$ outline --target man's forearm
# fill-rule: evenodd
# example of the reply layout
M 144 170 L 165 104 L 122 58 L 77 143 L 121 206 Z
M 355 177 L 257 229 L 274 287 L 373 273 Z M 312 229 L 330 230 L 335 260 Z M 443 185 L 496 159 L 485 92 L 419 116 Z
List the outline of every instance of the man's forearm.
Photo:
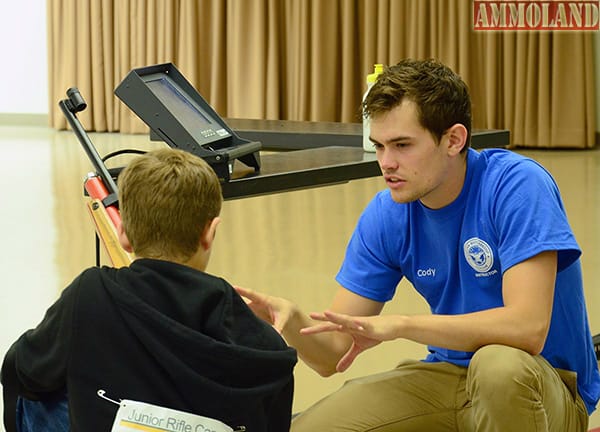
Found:
M 448 349 L 473 352 L 482 346 L 492 344 L 501 344 L 515 347 L 536 355 L 542 350 L 548 329 L 547 323 L 535 320 L 505 307 L 501 307 L 478 312 L 461 315 L 434 315 L 402 316 L 396 317 L 398 324 L 397 336 L 427 345 L 440 346 Z
M 336 372 L 336 366 L 338 362 L 351 345 L 351 339 L 348 335 L 337 332 L 331 332 L 308 335 L 301 334 L 299 330 L 316 324 L 311 318 L 296 307 L 285 327 L 283 331 L 283 335 L 289 345 L 295 348 L 298 352 L 299 357 L 310 367 L 322 376 L 330 376 Z

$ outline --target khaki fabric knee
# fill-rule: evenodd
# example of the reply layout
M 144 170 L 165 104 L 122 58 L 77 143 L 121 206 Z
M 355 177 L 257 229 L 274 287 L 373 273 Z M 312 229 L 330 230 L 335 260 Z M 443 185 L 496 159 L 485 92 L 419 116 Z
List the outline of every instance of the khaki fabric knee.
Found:
M 583 401 L 577 392 L 576 373 L 555 369 L 541 356 L 533 356 L 521 350 L 501 345 L 489 345 L 478 350 L 471 361 L 467 377 L 467 394 L 472 406 L 464 414 L 468 429 L 487 432 L 518 430 L 524 432 L 534 431 L 563 432 L 587 431 L 588 415 Z
M 390 371 L 348 381 L 337 391 L 323 399 L 295 418 L 291 427 L 291 432 L 313 432 L 317 431 L 338 432 L 420 432 L 424 431 L 449 432 L 494 432 L 498 431 L 541 432 L 583 432 L 587 430 L 588 416 L 584 403 L 577 392 L 575 373 L 554 369 L 542 356 L 533 356 L 521 350 L 499 345 L 489 345 L 476 352 L 468 369 L 445 363 L 428 363 L 417 361 L 405 361 Z
M 332 431 L 374 431 L 381 432 L 404 431 L 456 431 L 456 412 L 464 407 L 467 402 L 465 390 L 466 369 L 447 363 L 426 363 L 418 361 L 407 361 L 402 363 L 394 370 L 349 381 L 339 390 L 320 401 L 293 420 L 291 431 L 296 432 Z

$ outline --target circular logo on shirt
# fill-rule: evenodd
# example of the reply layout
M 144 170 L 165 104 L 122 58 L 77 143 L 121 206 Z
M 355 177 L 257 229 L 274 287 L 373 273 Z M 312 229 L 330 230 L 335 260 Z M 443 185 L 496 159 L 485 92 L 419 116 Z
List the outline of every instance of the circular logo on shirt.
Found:
M 493 267 L 493 257 L 492 250 L 486 242 L 476 237 L 474 237 L 464 242 L 464 254 L 466 259 L 470 266 L 478 272 L 483 273 L 487 272 Z

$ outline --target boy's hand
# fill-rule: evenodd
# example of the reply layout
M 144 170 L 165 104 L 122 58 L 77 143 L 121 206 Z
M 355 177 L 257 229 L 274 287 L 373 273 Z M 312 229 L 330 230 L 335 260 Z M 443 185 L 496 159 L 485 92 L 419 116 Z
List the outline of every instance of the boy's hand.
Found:
M 234 286 L 235 290 L 242 296 L 255 315 L 272 325 L 278 333 L 282 334 L 286 325 L 293 313 L 295 306 L 292 302 L 283 298 L 268 295 L 259 293 L 253 290 L 237 286 Z

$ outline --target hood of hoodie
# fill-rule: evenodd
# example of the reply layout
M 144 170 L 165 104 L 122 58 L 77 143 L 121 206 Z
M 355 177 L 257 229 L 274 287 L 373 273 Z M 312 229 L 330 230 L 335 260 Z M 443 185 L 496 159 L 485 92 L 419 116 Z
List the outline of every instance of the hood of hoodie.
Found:
M 251 401 L 274 394 L 277 390 L 289 384 L 297 358 L 295 350 L 289 347 L 273 328 L 255 316 L 231 285 L 224 280 L 182 265 L 159 260 L 141 259 L 133 262 L 130 267 L 107 272 L 102 282 L 128 329 L 156 362 L 164 367 L 164 372 L 171 376 L 174 385 L 182 385 L 189 389 L 202 389 L 217 398 Z

